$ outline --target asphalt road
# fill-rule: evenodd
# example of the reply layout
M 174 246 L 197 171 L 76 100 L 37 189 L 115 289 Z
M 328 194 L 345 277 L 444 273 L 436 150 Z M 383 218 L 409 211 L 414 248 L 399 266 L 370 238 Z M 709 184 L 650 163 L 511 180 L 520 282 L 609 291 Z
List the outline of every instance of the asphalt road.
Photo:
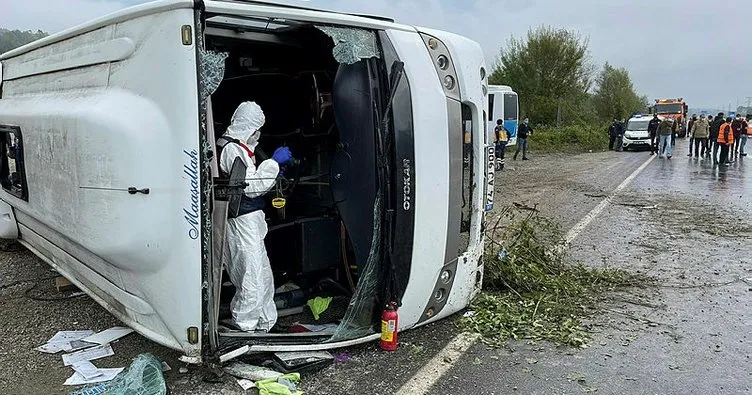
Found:
M 387 353 L 370 344 L 336 351 L 343 361 L 302 378 L 306 394 L 394 394 L 419 371 L 431 394 L 576 394 L 596 391 L 600 394 L 734 394 L 750 392 L 752 380 L 750 304 L 752 285 L 744 280 L 752 277 L 752 224 L 749 194 L 752 190 L 752 161 L 748 167 L 741 161 L 721 170 L 705 162 L 676 155 L 671 161 L 654 159 L 579 234 L 571 246 L 572 257 L 595 267 L 607 265 L 645 272 L 657 277 L 663 285 L 604 307 L 604 313 L 589 324 L 596 333 L 588 349 L 557 348 L 545 343 L 510 342 L 508 347 L 497 351 L 476 343 L 460 358 L 439 360 L 444 375 L 421 371 L 458 333 L 451 319 L 400 334 L 401 346 L 397 352 Z M 119 323 L 88 297 L 44 303 L 23 295 L 34 282 L 0 289 L 0 393 L 55 394 L 71 391 L 61 385 L 71 371 L 62 365 L 59 355 L 45 355 L 34 350 L 58 330 L 79 329 L 101 330 Z M 497 175 L 496 207 L 515 202 L 537 207 L 545 215 L 556 218 L 566 230 L 575 225 L 650 157 L 647 152 L 605 153 L 533 156 L 531 161 L 508 161 L 507 168 Z M 137 355 L 146 351 L 165 359 L 174 369 L 165 375 L 172 394 L 225 394 L 244 393 L 230 377 L 221 383 L 206 383 L 204 371 L 191 367 L 188 373 L 178 373 L 177 354 L 133 334 L 114 344 L 115 356 L 96 361 L 99 367 L 125 366 Z M 24 279 L 38 279 L 52 274 L 47 266 L 25 250 L 0 253 L 0 285 Z M 40 282 L 32 294 L 55 295 L 50 280 Z M 677 153 L 684 153 L 686 141 L 678 141 Z

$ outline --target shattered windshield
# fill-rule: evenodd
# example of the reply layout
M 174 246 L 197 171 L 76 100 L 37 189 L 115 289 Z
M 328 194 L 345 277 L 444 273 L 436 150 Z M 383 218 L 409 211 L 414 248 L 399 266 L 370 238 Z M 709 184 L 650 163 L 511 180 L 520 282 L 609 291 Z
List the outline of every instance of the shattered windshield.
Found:
M 376 33 L 373 31 L 362 29 L 346 27 L 317 26 L 317 28 L 329 36 L 334 43 L 333 56 L 337 62 L 345 64 L 353 64 L 362 59 L 370 58 L 374 57 L 378 58 L 379 54 Z

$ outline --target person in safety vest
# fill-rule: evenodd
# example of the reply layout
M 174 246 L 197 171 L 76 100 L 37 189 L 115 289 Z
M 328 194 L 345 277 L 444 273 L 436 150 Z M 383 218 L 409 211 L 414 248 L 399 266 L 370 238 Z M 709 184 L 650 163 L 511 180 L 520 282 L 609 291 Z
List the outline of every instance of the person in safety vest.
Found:
M 254 102 L 243 102 L 238 107 L 232 117 L 230 125 L 221 139 L 230 140 L 222 148 L 219 159 L 220 170 L 230 174 L 235 159 L 240 158 L 247 167 L 245 179 L 247 184 L 240 205 L 240 210 L 237 217 L 228 219 L 223 260 L 226 264 L 230 279 L 237 289 L 230 305 L 233 321 L 242 331 L 269 331 L 277 321 L 277 312 L 274 300 L 274 280 L 269 260 L 265 249 L 264 240 L 267 233 L 267 226 L 263 210 L 264 204 L 263 196 L 274 186 L 282 165 L 287 163 L 293 158 L 288 147 L 281 147 L 276 150 L 271 158 L 258 163 L 255 154 L 260 134 L 260 128 L 265 124 L 265 116 L 260 106 Z
M 728 160 L 729 158 L 729 152 L 734 143 L 734 135 L 732 125 L 732 118 L 727 116 L 726 122 L 721 125 L 718 136 L 717 141 L 720 147 L 720 154 L 719 165 L 724 166 L 729 166 Z
M 494 131 L 495 135 L 495 144 L 496 166 L 495 170 L 503 170 L 505 163 L 505 149 L 509 139 L 508 134 L 508 130 L 504 127 L 502 119 L 498 119 L 496 123 L 497 124 Z

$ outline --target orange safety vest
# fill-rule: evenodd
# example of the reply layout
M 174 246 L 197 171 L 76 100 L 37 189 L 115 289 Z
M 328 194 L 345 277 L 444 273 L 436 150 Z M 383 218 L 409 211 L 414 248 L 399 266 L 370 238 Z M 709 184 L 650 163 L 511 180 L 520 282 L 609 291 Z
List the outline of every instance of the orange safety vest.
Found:
M 731 123 L 725 122 L 720 128 L 717 140 L 718 144 L 731 145 L 734 143 L 733 129 L 732 131 Z

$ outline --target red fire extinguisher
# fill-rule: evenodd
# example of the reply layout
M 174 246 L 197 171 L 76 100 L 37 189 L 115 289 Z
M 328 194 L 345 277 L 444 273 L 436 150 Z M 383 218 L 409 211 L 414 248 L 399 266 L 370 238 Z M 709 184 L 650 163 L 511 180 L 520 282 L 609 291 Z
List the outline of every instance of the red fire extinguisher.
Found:
M 398 314 L 396 310 L 396 304 L 392 302 L 387 305 L 385 310 L 383 311 L 381 319 L 381 329 L 380 348 L 387 351 L 396 351 L 398 343 L 397 339 L 398 329 Z

